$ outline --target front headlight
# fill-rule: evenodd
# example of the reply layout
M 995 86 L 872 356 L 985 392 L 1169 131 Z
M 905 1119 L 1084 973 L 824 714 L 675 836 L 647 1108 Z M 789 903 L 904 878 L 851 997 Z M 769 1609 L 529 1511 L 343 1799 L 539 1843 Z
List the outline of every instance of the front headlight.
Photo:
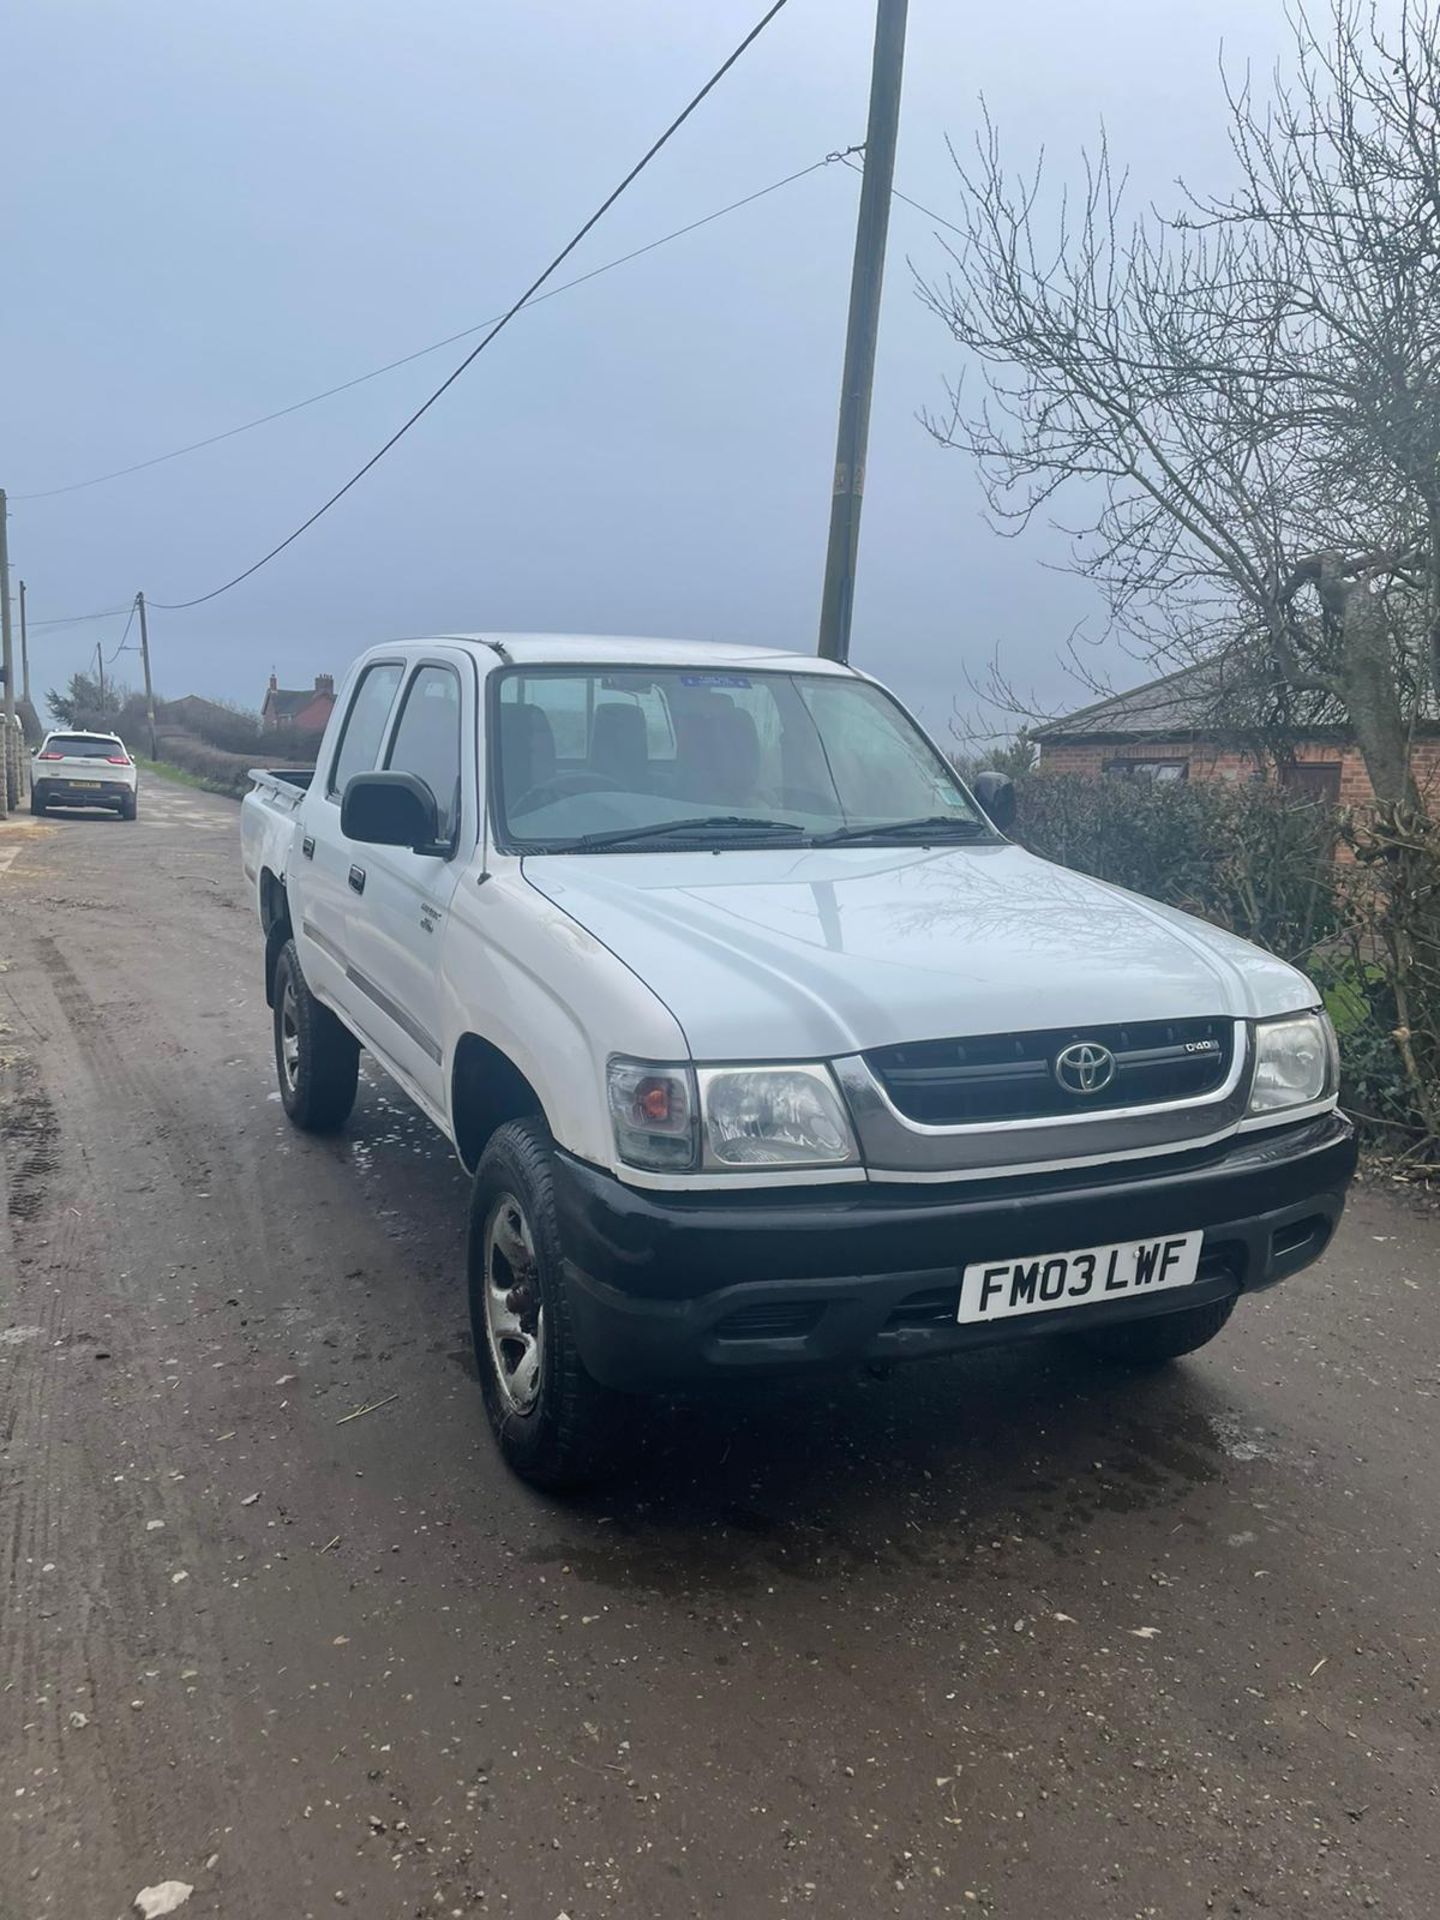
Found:
M 852 1165 L 859 1157 L 848 1114 L 828 1068 L 820 1065 L 700 1069 L 698 1073 L 705 1165 L 715 1170 L 748 1167 L 818 1168 Z
M 733 1171 L 748 1169 L 817 1169 L 856 1165 L 860 1157 L 845 1105 L 827 1065 L 692 1068 L 615 1057 L 607 1065 L 607 1091 L 617 1151 L 625 1164 L 658 1172 Z
M 1316 1102 L 1335 1090 L 1337 1051 L 1331 1022 L 1323 1012 L 1315 1012 L 1257 1023 L 1255 1030 L 1255 1065 L 1249 1109 L 1251 1114 L 1267 1114 Z

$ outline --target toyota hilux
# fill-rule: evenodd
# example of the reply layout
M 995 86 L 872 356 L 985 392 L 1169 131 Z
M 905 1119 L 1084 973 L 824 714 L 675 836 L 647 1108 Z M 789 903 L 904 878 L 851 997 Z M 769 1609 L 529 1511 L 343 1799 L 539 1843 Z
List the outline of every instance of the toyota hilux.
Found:
M 505 1458 L 531 1480 L 557 1486 L 594 1473 L 645 1394 L 689 1385 L 958 1354 L 989 1343 L 1061 1335 L 1126 1364 L 1161 1363 L 1200 1348 L 1253 1295 L 1315 1262 L 1332 1238 L 1356 1160 L 1353 1128 L 1337 1107 L 1338 1051 L 1316 987 L 1294 966 L 1196 918 L 1030 855 L 1010 837 L 1015 791 L 999 774 L 966 785 L 896 698 L 860 671 L 800 654 L 679 641 L 476 633 L 374 647 L 352 667 L 312 770 L 257 770 L 242 810 L 243 863 L 259 915 L 280 1097 L 299 1128 L 344 1126 L 363 1047 L 449 1139 L 472 1181 L 467 1278 L 475 1349 L 488 1414 Z

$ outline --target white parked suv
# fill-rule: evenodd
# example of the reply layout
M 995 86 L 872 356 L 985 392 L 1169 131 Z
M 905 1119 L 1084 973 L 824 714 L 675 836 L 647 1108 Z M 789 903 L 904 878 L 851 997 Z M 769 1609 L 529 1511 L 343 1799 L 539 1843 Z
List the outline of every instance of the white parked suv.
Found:
M 31 813 L 43 815 L 51 805 L 70 807 L 101 807 L 116 810 L 123 819 L 135 821 L 138 811 L 138 770 L 119 735 L 58 728 L 47 734 L 32 759 Z
M 1031 856 L 1007 838 L 1014 788 L 992 773 L 970 793 L 895 698 L 859 672 L 803 655 L 659 640 L 455 635 L 372 648 L 351 670 L 312 771 L 256 771 L 242 810 L 242 860 L 260 912 L 280 1095 L 298 1127 L 333 1130 L 349 1115 L 363 1045 L 449 1138 L 473 1179 L 468 1275 L 476 1357 L 497 1442 L 516 1471 L 553 1486 L 593 1473 L 639 1392 L 681 1384 L 958 1353 L 994 1341 L 1062 1334 L 1127 1363 L 1167 1361 L 1212 1339 L 1241 1298 L 1307 1267 L 1329 1244 L 1355 1164 L 1354 1130 L 1336 1107 L 1337 1051 L 1315 987 L 1295 968 L 1210 925 Z

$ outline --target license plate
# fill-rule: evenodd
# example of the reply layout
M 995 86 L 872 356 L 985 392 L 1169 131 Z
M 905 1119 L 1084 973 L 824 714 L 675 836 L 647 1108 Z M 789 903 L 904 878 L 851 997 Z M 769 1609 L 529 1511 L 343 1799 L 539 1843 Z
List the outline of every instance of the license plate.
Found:
M 1023 1258 L 969 1264 L 963 1270 L 958 1317 L 960 1323 L 984 1322 L 1104 1300 L 1123 1299 L 1188 1285 L 1197 1278 L 1203 1233 L 1192 1233 Z
M 68 784 L 74 788 L 97 789 L 104 784 L 99 781 L 71 779 Z

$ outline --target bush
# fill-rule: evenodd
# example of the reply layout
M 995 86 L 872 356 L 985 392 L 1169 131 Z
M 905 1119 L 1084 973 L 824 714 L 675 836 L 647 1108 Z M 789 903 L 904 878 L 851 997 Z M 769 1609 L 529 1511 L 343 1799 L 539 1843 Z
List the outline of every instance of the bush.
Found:
M 1432 823 L 1380 811 L 1350 816 L 1273 787 L 1226 782 L 1162 783 L 1037 774 L 1020 781 L 1016 837 L 1035 853 L 1208 919 L 1302 966 L 1315 981 L 1336 1026 L 1342 1054 L 1342 1097 L 1382 1145 L 1440 1140 L 1440 830 Z M 1335 855 L 1342 840 L 1355 857 L 1338 862 Z
M 305 731 L 292 728 L 281 728 L 261 733 L 258 742 L 265 760 L 273 764 L 310 766 L 315 763 L 324 732 Z
M 1369 1018 L 1355 1021 L 1348 1045 L 1350 1060 L 1376 1062 L 1376 1076 L 1367 1087 L 1367 1111 L 1374 1120 L 1407 1128 L 1425 1141 L 1440 1142 L 1440 824 L 1390 805 L 1345 820 L 1343 831 L 1354 858 L 1346 878 L 1346 914 L 1349 942 L 1346 1001 L 1331 1015 L 1339 1020 L 1351 1014 L 1351 999 L 1364 995 Z M 1388 1060 L 1393 1066 L 1389 1077 L 1377 1072 Z M 1361 1048 L 1373 1038 L 1377 1043 L 1367 1055 Z
M 1338 928 L 1341 921 L 1333 856 L 1338 818 L 1332 809 L 1269 786 L 1232 782 L 1165 783 L 1037 774 L 1018 782 L 1017 838 L 1039 855 L 1189 911 L 1298 962 Z
M 258 715 L 241 709 L 225 707 L 220 711 L 205 715 L 194 722 L 194 730 L 207 744 L 222 751 L 242 754 L 257 752 L 261 739 L 261 729 Z
M 258 734 L 245 751 L 232 751 L 219 747 L 187 730 L 162 726 L 159 730 L 159 753 L 161 760 L 193 776 L 209 790 L 239 799 L 250 789 L 249 769 L 257 765 L 313 765 L 319 736 L 298 734 Z
M 160 760 L 191 775 L 210 791 L 238 799 L 249 789 L 248 766 L 255 764 L 254 757 L 228 753 L 208 745 L 193 735 L 169 732 L 162 734 L 159 743 Z

